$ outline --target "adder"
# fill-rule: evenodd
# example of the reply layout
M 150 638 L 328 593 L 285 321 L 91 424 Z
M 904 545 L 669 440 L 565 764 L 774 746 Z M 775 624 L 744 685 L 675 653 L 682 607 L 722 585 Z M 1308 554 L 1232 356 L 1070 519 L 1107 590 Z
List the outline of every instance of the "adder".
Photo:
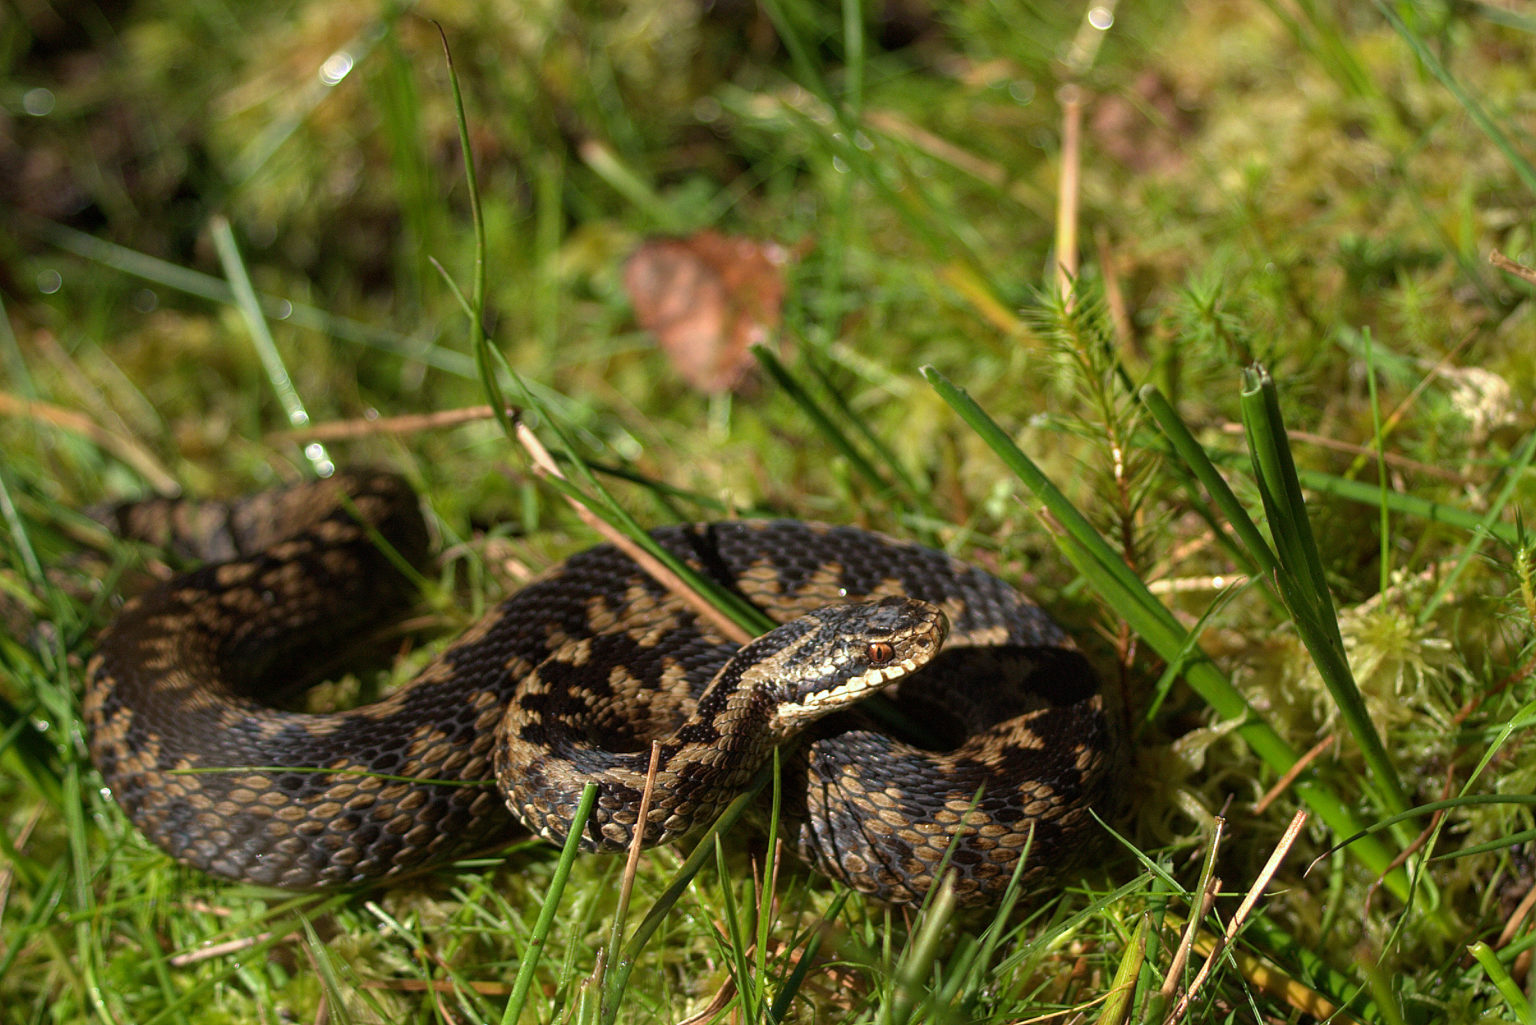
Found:
M 785 830 L 812 867 L 880 900 L 920 902 L 946 868 L 962 904 L 995 902 L 1027 851 L 1026 881 L 1045 878 L 1073 860 L 1097 829 L 1090 811 L 1109 791 L 1114 747 L 1095 674 L 1058 626 L 1035 603 L 993 575 L 935 551 L 859 529 L 788 521 L 710 523 L 660 528 L 652 535 L 661 546 L 782 624 L 741 649 L 723 638 L 616 548 L 600 545 L 550 568 L 454 641 L 412 681 L 374 704 L 322 715 L 272 707 L 276 699 L 314 681 L 360 635 L 407 608 L 415 592 L 403 567 L 428 560 L 428 534 L 411 488 L 392 474 L 357 472 L 220 505 L 155 500 L 123 507 L 116 528 L 211 562 L 129 601 L 103 634 L 90 667 L 84 709 L 92 757 L 117 801 L 147 837 L 185 864 L 240 881 L 299 889 L 381 880 L 509 836 L 518 822 L 556 843 L 565 839 L 583 782 L 599 781 L 599 798 L 580 840 L 589 851 L 629 847 L 653 739 L 662 751 L 643 843 L 668 842 L 697 832 L 781 748 Z M 857 700 L 880 689 L 925 730 L 927 741 L 897 735 L 860 712 Z

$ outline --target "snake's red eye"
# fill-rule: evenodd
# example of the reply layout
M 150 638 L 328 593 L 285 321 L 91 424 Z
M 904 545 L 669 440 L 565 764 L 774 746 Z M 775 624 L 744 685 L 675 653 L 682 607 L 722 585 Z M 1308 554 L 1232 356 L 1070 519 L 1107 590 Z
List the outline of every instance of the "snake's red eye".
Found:
M 866 655 L 867 659 L 870 664 L 879 666 L 889 662 L 893 659 L 895 654 L 893 646 L 889 643 L 876 641 L 869 644 Z

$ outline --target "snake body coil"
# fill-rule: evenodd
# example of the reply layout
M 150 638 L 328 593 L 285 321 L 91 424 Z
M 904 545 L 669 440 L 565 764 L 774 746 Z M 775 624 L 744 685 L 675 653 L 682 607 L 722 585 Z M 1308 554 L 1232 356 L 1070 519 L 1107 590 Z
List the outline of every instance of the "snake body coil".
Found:
M 789 521 L 721 523 L 663 528 L 652 534 L 663 547 L 787 625 L 738 650 L 616 549 L 601 545 L 560 563 L 503 602 L 404 687 L 375 703 L 328 715 L 275 710 L 272 699 L 314 681 L 370 625 L 406 609 L 413 592 L 397 562 L 423 563 L 429 543 L 412 491 L 390 474 L 355 474 L 253 497 L 226 507 L 144 502 L 121 513 L 119 529 L 220 560 L 132 599 L 101 637 L 83 702 L 92 756 L 119 803 L 143 833 L 178 859 L 212 873 L 260 884 L 305 888 L 377 880 L 511 834 L 508 801 L 531 830 L 562 839 L 583 780 L 604 772 L 602 796 L 581 840 L 588 850 L 628 846 L 652 740 L 664 741 L 645 842 L 663 842 L 699 828 L 784 743 L 785 817 L 802 856 L 820 870 L 883 900 L 918 902 L 933 885 L 947 851 L 961 903 L 995 900 L 1028 846 L 1027 878 L 1052 873 L 1082 848 L 1110 776 L 1112 745 L 1094 673 L 1039 607 L 995 577 L 939 553 L 863 531 Z M 947 749 L 930 751 L 877 727 L 856 709 L 811 719 L 878 687 Z M 849 625 L 858 633 L 846 644 L 832 636 Z

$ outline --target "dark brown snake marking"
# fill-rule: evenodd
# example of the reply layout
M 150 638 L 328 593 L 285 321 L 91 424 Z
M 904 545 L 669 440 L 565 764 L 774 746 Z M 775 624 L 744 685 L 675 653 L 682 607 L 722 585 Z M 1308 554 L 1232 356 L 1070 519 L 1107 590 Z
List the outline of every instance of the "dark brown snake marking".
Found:
M 530 827 L 557 838 L 582 759 L 608 748 L 632 775 L 607 782 L 582 841 L 589 850 L 625 845 L 639 796 L 631 766 L 646 763 L 652 738 L 670 737 L 646 839 L 663 838 L 674 791 L 725 784 L 706 804 L 730 800 L 741 776 L 732 722 L 743 705 L 702 695 L 736 651 L 616 549 L 600 545 L 557 565 L 508 599 L 438 656 L 414 681 L 374 704 L 324 716 L 276 710 L 261 701 L 308 684 L 370 625 L 406 609 L 414 592 L 376 537 L 413 565 L 426 561 L 429 539 L 409 486 L 387 474 L 357 474 L 261 495 L 227 506 L 143 502 L 122 512 L 119 529 L 224 560 L 171 580 L 128 604 L 101 638 L 83 703 L 92 756 L 117 800 L 140 830 L 176 858 L 212 873 L 254 883 L 299 888 L 352 884 L 391 876 L 510 835 L 514 822 L 494 781 L 501 759 L 503 787 L 527 798 Z M 1028 844 L 1027 879 L 1038 879 L 1071 862 L 1094 830 L 1090 808 L 1107 793 L 1113 748 L 1094 674 L 1057 626 L 1034 603 L 989 574 L 939 553 L 857 529 L 781 521 L 720 523 L 658 529 L 656 541 L 784 624 L 830 604 L 908 594 L 940 607 L 950 621 L 948 641 L 932 663 L 886 690 L 906 714 L 955 745 L 942 752 L 927 751 L 878 729 L 858 711 L 837 712 L 808 727 L 783 758 L 786 820 L 802 856 L 821 871 L 886 901 L 916 902 L 928 892 L 951 841 L 957 896 L 967 905 L 995 901 Z M 675 817 L 683 834 L 698 823 Z

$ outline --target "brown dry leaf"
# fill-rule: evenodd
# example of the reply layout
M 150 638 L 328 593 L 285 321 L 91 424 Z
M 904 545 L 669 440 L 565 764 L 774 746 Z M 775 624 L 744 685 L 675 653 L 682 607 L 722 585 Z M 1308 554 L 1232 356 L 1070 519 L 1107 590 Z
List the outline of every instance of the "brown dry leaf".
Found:
M 1199 113 L 1181 98 L 1176 82 L 1155 72 L 1146 72 L 1138 77 L 1126 95 L 1105 95 L 1095 104 L 1088 128 L 1101 150 L 1130 170 L 1151 175 L 1167 175 L 1177 172 L 1187 161 L 1187 139 L 1197 128 Z
M 679 373 L 691 386 L 712 394 L 732 390 L 741 383 L 751 363 L 750 346 L 771 339 L 780 324 L 785 287 L 784 269 L 802 254 L 804 245 L 793 247 L 705 230 L 684 238 L 658 238 L 645 241 L 625 264 L 624 281 L 641 327 L 653 333 Z

